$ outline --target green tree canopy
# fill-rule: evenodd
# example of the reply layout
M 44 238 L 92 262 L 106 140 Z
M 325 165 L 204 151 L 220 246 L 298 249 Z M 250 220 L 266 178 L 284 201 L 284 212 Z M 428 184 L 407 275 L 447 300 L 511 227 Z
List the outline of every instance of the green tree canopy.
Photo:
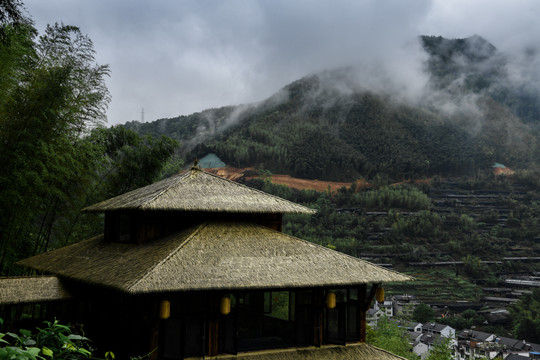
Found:
M 436 342 L 430 350 L 425 360 L 453 360 L 454 358 L 452 344 L 450 338 L 441 337 L 440 340 Z
M 158 139 L 148 136 L 141 136 L 120 127 L 105 129 L 106 110 L 111 97 L 104 83 L 110 69 L 105 65 L 98 65 L 95 61 L 92 41 L 76 27 L 60 24 L 47 26 L 45 33 L 36 39 L 36 30 L 27 24 L 17 27 L 3 25 L 10 40 L 0 44 L 0 71 L 2 75 L 0 83 L 0 166 L 3 170 L 0 176 L 0 274 L 14 274 L 17 270 L 12 265 L 16 260 L 60 246 L 101 230 L 99 224 L 89 220 L 81 224 L 80 210 L 87 205 L 147 184 L 157 179 L 178 145 L 176 141 L 164 136 Z M 174 164 L 167 164 L 167 172 L 175 171 L 183 163 L 177 160 Z
M 536 343 L 540 343 L 540 289 L 536 289 L 530 294 L 523 294 L 520 299 L 511 309 L 514 321 L 514 336 L 517 338 Z
M 47 27 L 45 33 L 36 40 L 35 31 L 29 24 L 16 28 L 3 25 L 10 40 L 1 44 L 0 68 L 4 76 L 0 84 L 0 165 L 2 172 L 0 179 L 0 274 L 7 265 L 21 256 L 47 248 L 50 240 L 54 235 L 52 225 L 60 212 L 73 206 L 85 182 L 91 180 L 86 176 L 93 172 L 95 163 L 91 161 L 93 145 L 82 138 L 90 128 L 105 121 L 105 113 L 110 97 L 105 85 L 105 78 L 109 73 L 108 67 L 95 64 L 92 41 L 75 27 L 55 24 Z
M 426 323 L 433 320 L 435 315 L 434 311 L 429 305 L 422 303 L 418 305 L 414 308 L 413 315 L 413 319 L 418 322 L 421 323 Z
M 408 341 L 408 337 L 404 329 L 399 327 L 396 323 L 391 321 L 387 317 L 383 317 L 378 320 L 377 326 L 373 329 L 368 329 L 367 338 L 368 343 L 391 352 L 395 354 L 411 360 L 417 360 L 420 358 L 412 352 L 412 348 Z

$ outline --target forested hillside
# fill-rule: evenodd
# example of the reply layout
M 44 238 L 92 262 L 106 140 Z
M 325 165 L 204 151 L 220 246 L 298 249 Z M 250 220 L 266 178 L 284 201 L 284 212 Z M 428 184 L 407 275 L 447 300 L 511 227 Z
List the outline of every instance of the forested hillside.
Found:
M 540 110 L 539 93 L 534 85 L 519 81 L 509 59 L 517 54 L 503 54 L 480 36 L 465 39 L 420 37 L 425 59 L 422 68 L 427 79 L 423 91 L 405 96 L 395 89 L 381 90 L 359 80 L 358 69 L 342 68 L 309 75 L 286 86 L 272 97 L 257 104 L 206 110 L 197 114 L 143 124 L 134 122 L 126 124 L 128 128 L 142 132 L 175 134 L 184 144 L 182 151 L 186 161 L 213 153 L 230 166 L 255 168 L 262 177 L 253 179 L 251 174 L 240 180 L 260 189 L 315 208 L 319 211 L 311 217 L 294 215 L 284 217 L 283 232 L 414 275 L 416 282 L 389 286 L 388 293 L 415 294 L 423 302 L 445 306 L 470 301 L 485 309 L 491 306 L 505 306 L 485 299 L 502 297 L 500 291 L 516 299 L 530 289 L 511 284 L 536 277 L 538 272 L 540 202 L 539 151 Z M 355 183 L 336 192 L 299 191 L 271 183 L 269 172 L 303 178 L 352 182 L 361 178 L 365 187 L 357 188 Z M 486 331 L 537 340 L 532 336 L 525 337 L 518 330 L 538 321 L 518 311 L 504 326 L 490 323 L 478 314 L 475 326 Z M 440 320 L 459 329 L 473 324 L 458 312 Z M 513 176 L 495 176 L 492 166 L 499 162 L 516 171 Z M 420 178 L 428 180 L 417 183 L 403 180 Z
M 360 177 L 373 178 L 378 175 L 394 180 L 437 175 L 471 175 L 478 169 L 487 169 L 496 161 L 515 168 L 527 168 L 538 164 L 538 95 L 532 88 L 518 87 L 508 77 L 505 57 L 484 39 L 475 36 L 467 39 L 448 40 L 441 37 L 420 37 L 428 58 L 424 66 L 429 79 L 421 96 L 406 101 L 390 92 L 372 91 L 356 80 L 354 68 L 341 68 L 307 76 L 288 85 L 272 97 L 258 104 L 207 110 L 196 114 L 142 124 L 132 121 L 125 126 L 141 133 L 165 134 L 184 141 L 184 153 L 187 158 L 201 157 L 210 152 L 216 153 L 226 163 L 237 167 L 252 166 L 304 178 L 347 181 Z

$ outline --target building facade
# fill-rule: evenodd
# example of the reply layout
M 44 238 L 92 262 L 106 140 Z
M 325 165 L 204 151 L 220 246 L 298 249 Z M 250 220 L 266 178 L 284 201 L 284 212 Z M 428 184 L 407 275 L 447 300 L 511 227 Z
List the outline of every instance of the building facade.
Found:
M 118 359 L 149 353 L 156 359 L 215 358 L 243 355 L 256 359 L 294 359 L 311 350 L 310 358 L 347 359 L 398 359 L 394 355 L 365 345 L 366 313 L 378 289 L 386 282 L 407 281 L 409 277 L 318 245 L 281 233 L 281 218 L 284 213 L 314 213 L 310 209 L 213 175 L 194 167 L 189 171 L 86 208 L 86 212 L 104 213 L 105 226 L 103 235 L 21 261 L 22 265 L 50 275 L 69 296 L 58 300 L 68 301 L 71 305 L 67 320 L 84 324 L 86 334 L 104 350 L 116 352 Z M 10 302 L 7 295 L 1 302 Z

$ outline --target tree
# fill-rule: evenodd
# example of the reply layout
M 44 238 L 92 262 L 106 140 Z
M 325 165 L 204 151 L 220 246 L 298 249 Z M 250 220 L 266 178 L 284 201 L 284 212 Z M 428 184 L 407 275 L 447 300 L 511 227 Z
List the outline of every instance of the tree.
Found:
M 532 294 L 524 294 L 520 299 L 511 309 L 514 322 L 514 334 L 516 338 L 525 340 L 536 343 L 540 342 L 540 289 L 535 289 Z
M 90 141 L 98 144 L 103 151 L 103 157 L 100 162 L 100 174 L 101 198 L 109 198 L 149 184 L 157 180 L 162 176 L 171 175 L 179 171 L 183 165 L 183 161 L 176 159 L 169 162 L 179 144 L 177 141 L 165 136 L 156 139 L 150 135 L 142 136 L 122 126 L 116 126 L 109 128 L 96 128 L 89 137 Z M 162 173 L 165 168 L 166 173 Z
M 10 36 L 5 31 L 10 27 L 18 27 L 22 24 L 29 24 L 30 21 L 24 15 L 22 10 L 23 6 L 21 1 L 17 0 L 0 0 L 0 42 L 4 44 L 9 41 Z
M 416 306 L 413 312 L 413 319 L 418 322 L 421 323 L 426 323 L 432 320 L 433 320 L 435 315 L 433 310 L 430 306 L 423 303 L 421 303 Z
M 383 317 L 378 320 L 376 328 L 372 329 L 368 329 L 367 338 L 367 342 L 370 344 L 411 360 L 417 360 L 420 358 L 412 352 L 412 348 L 408 341 L 408 337 L 404 329 L 400 328 L 396 323 L 391 321 L 387 317 Z
M 10 32 L 10 42 L 2 45 L 7 52 L 0 55 L 0 72 L 9 75 L 0 80 L 0 167 L 3 171 L 0 175 L 0 274 L 9 275 L 17 271 L 12 265 L 15 261 L 88 236 L 102 230 L 102 225 L 94 220 L 81 221 L 81 209 L 90 204 L 150 183 L 157 179 L 178 145 L 176 141 L 164 136 L 158 139 L 138 135 L 121 127 L 106 129 L 102 126 L 106 119 L 105 113 L 110 97 L 104 81 L 109 72 L 108 66 L 95 64 L 92 41 L 76 27 L 56 24 L 47 28 L 44 34 L 34 41 L 35 29 L 29 27 Z M 176 171 L 184 163 L 176 159 L 175 164 L 169 163 L 167 171 Z
M 109 73 L 108 67 L 95 64 L 92 42 L 75 27 L 56 24 L 48 27 L 44 35 L 34 42 L 35 29 L 27 26 L 20 31 L 11 31 L 9 41 L 3 45 L 13 56 L 0 56 L 0 67 L 9 80 L 0 82 L 0 163 L 2 170 L 0 177 L 0 273 L 12 273 L 11 263 L 21 257 L 47 249 L 54 236 L 55 224 L 65 211 L 77 206 L 84 193 L 85 183 L 91 182 L 95 164 L 91 159 L 95 156 L 95 146 L 84 139 L 84 135 L 93 127 L 105 121 L 105 113 L 110 97 L 103 80 Z M 15 60 L 14 54 L 23 55 L 21 60 Z
M 475 256 L 469 254 L 462 259 L 465 272 L 470 276 L 474 278 L 484 278 L 486 275 L 487 269 L 486 265 L 481 262 L 481 259 Z
M 428 354 L 425 360 L 453 360 L 454 358 L 451 338 L 441 337 L 439 341 L 435 342 L 434 346 L 430 349 Z

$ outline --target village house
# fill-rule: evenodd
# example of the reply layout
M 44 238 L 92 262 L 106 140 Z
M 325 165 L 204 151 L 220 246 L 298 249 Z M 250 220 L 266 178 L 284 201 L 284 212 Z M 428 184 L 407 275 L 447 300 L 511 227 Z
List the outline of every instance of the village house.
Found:
M 529 360 L 534 358 L 527 356 L 523 356 L 514 354 L 510 354 L 504 359 L 507 360 Z
M 379 319 L 384 316 L 384 313 L 379 309 L 369 308 L 367 314 L 367 322 L 370 327 L 375 328 L 377 325 Z
M 457 346 L 457 342 L 455 334 L 455 329 L 446 325 L 435 323 L 428 323 L 424 324 L 405 320 L 391 319 L 396 325 L 405 331 L 408 337 L 414 353 L 422 358 L 422 359 L 426 357 L 435 345 L 443 341 L 447 338 L 451 340 L 448 346 L 452 347 L 454 353 L 456 353 Z M 454 356 L 457 360 L 457 355 Z
M 514 358 L 519 359 L 517 356 L 519 356 L 531 359 L 537 358 L 540 353 L 540 344 L 529 343 L 523 340 L 519 340 L 510 338 L 497 336 L 498 335 L 472 330 L 464 330 L 458 334 L 458 360 L 473 359 L 493 359 L 497 358 L 510 359 Z
M 431 322 L 422 325 L 422 330 L 421 328 L 422 333 L 427 334 L 443 336 L 443 337 L 455 339 L 456 336 L 455 329 L 447 325 Z
M 394 306 L 392 301 L 390 300 L 386 300 L 382 302 L 374 302 L 374 308 L 376 309 L 380 309 L 384 315 L 385 316 L 389 318 L 394 316 Z
M 422 333 L 413 344 L 413 352 L 419 356 L 423 359 L 428 355 L 430 351 L 432 351 L 433 347 L 445 341 L 445 337 L 441 336 L 441 335 Z M 454 346 L 451 343 L 450 346 Z
M 395 295 L 391 298 L 393 305 L 393 311 L 394 315 L 402 315 L 406 317 L 412 317 L 415 308 L 419 303 L 414 295 L 406 294 L 402 295 Z
M 412 280 L 407 276 L 280 232 L 282 215 L 287 213 L 312 214 L 313 210 L 205 172 L 195 166 L 189 171 L 91 206 L 84 211 L 104 214 L 105 227 L 102 235 L 20 261 L 19 264 L 47 275 L 43 277 L 4 279 L 0 299 L 3 310 L 13 316 L 20 304 L 48 304 L 33 308 L 42 316 L 57 316 L 65 321 L 83 324 L 85 333 L 103 350 L 111 350 L 120 358 L 151 353 L 154 359 L 235 359 L 241 355 L 244 360 L 347 359 L 393 360 L 399 357 L 366 344 L 366 313 L 383 283 Z
M 408 334 L 409 338 L 409 342 L 412 346 L 412 351 L 417 355 L 423 358 L 428 355 L 429 349 L 428 345 L 420 341 L 422 337 L 423 334 L 420 332 L 409 332 Z
M 432 322 L 423 324 L 411 322 L 407 328 L 410 332 L 410 337 L 412 340 L 413 352 L 421 357 L 422 359 L 426 357 L 435 345 L 445 341 L 445 339 L 450 339 L 449 345 L 455 354 L 457 347 L 457 342 L 455 334 L 455 329 L 447 325 Z
M 379 301 L 375 301 L 373 306 L 368 310 L 367 317 L 368 324 L 372 327 L 376 326 L 379 319 L 382 317 L 393 318 L 393 304 L 391 300 L 385 300 L 380 302 Z

